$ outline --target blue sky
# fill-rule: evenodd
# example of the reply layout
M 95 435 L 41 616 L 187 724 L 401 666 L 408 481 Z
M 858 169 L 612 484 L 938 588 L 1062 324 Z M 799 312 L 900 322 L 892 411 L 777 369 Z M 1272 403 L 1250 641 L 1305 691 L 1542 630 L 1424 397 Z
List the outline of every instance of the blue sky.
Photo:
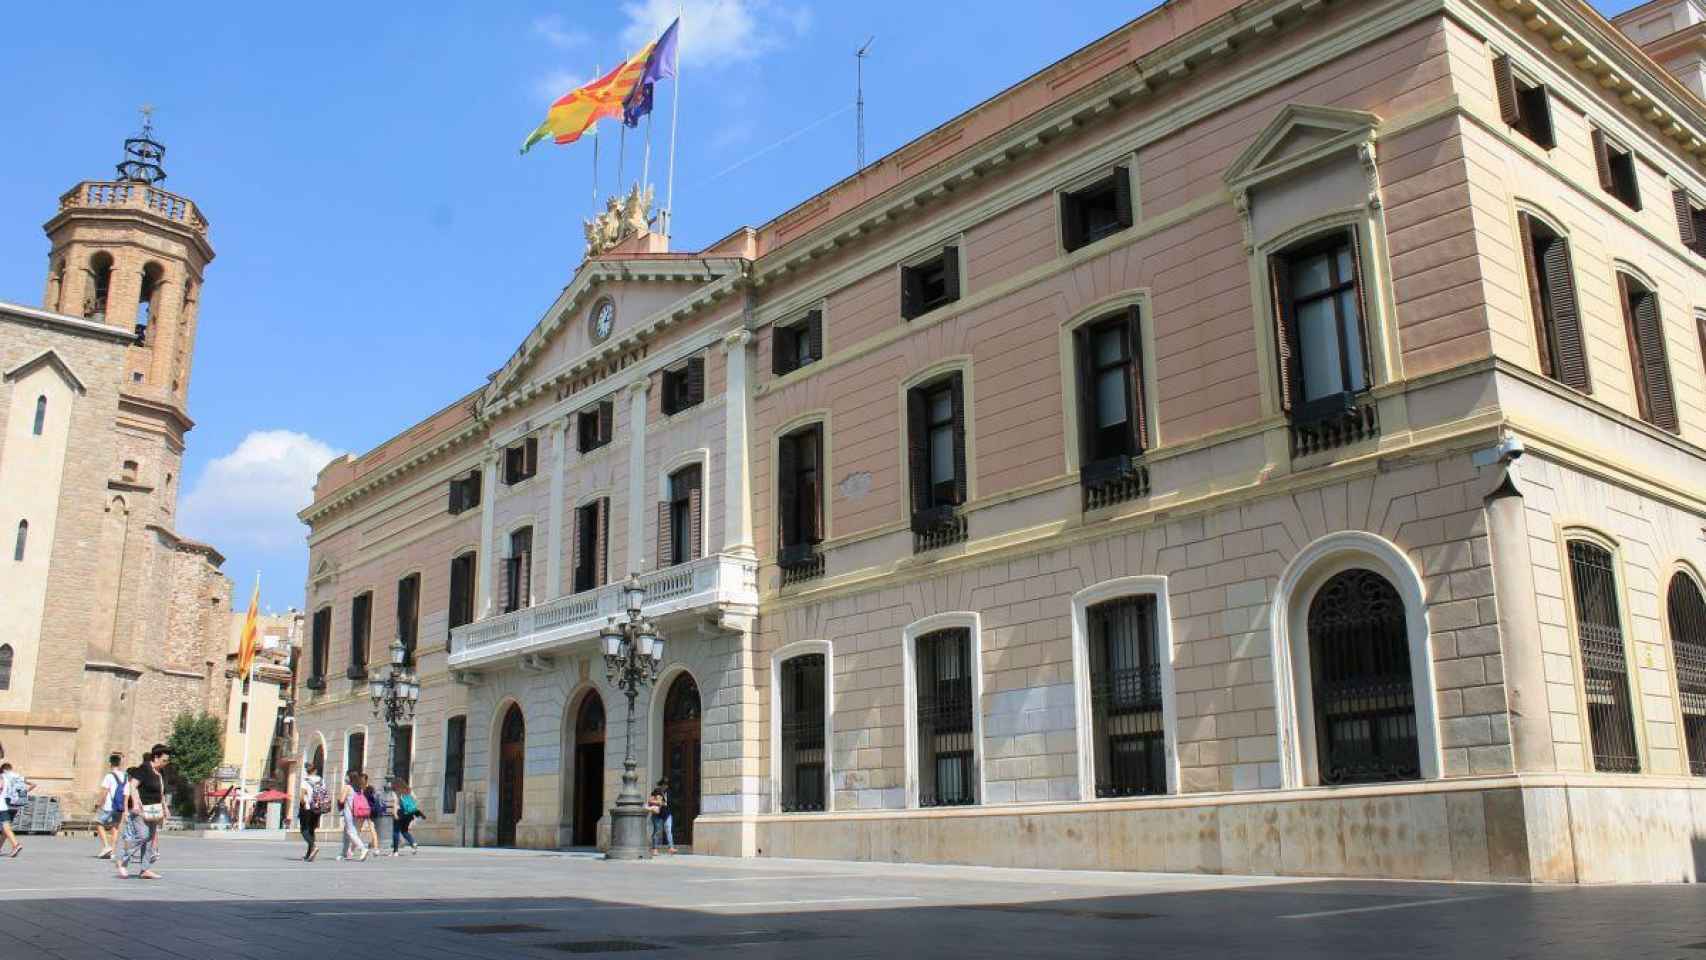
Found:
M 301 605 L 306 562 L 305 529 L 294 520 L 317 466 L 336 451 L 365 451 L 475 386 L 506 357 L 570 278 L 583 248 L 580 220 L 593 212 L 591 142 L 516 153 L 553 96 L 646 41 L 674 14 L 678 1 L 561 2 L 269 5 L 165 2 L 141 14 L 133 3 L 20 4 L 9 10 L 0 56 L 3 120 L 10 144 L 0 164 L 0 300 L 39 303 L 47 248 L 38 226 L 52 214 L 57 196 L 79 180 L 108 178 L 144 101 L 156 106 L 156 131 L 167 147 L 167 187 L 193 198 L 208 216 L 218 257 L 207 273 L 190 398 L 192 418 L 181 526 L 222 548 L 242 603 L 258 569 L 267 606 Z M 682 92 L 676 177 L 675 248 L 697 249 L 743 224 L 759 224 L 851 172 L 854 161 L 854 48 L 876 34 L 866 72 L 867 156 L 876 158 L 1131 19 L 1154 2 L 1035 4 L 1017 1 L 808 3 L 801 0 L 688 0 L 682 38 Z M 659 91 L 652 178 L 661 183 L 671 91 Z M 601 190 L 615 186 L 616 129 L 603 124 Z M 629 137 L 626 176 L 637 179 L 641 142 Z M 1634 5 L 1622 0 L 1599 7 L 1612 13 Z

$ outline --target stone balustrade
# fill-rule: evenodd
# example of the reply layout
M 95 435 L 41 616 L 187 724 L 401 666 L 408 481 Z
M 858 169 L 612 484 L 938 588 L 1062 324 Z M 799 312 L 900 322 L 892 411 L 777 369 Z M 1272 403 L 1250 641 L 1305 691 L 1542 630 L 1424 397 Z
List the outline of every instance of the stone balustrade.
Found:
M 124 181 L 84 181 L 60 197 L 60 209 L 81 208 L 124 208 L 140 210 L 186 225 L 198 233 L 206 235 L 208 224 L 193 202 L 183 197 L 144 183 Z

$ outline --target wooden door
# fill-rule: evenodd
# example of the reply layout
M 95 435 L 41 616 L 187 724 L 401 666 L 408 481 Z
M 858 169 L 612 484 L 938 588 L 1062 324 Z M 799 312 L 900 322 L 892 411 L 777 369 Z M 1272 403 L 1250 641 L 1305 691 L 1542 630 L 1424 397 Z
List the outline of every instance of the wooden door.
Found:
M 498 810 L 497 839 L 500 846 L 514 846 L 516 842 L 516 824 L 522 819 L 523 805 L 525 743 L 525 727 L 522 714 L 518 706 L 512 704 L 504 719 L 500 740 L 500 756 L 498 774 Z
M 682 674 L 672 684 L 665 700 L 663 741 L 665 775 L 668 779 L 674 836 L 678 845 L 689 845 L 692 841 L 693 822 L 700 811 L 701 729 L 701 703 L 696 683 L 690 675 Z
M 604 756 L 606 732 L 605 714 L 601 699 L 596 692 L 588 692 L 579 711 L 576 726 L 576 745 L 574 759 L 574 799 L 572 829 L 572 843 L 577 846 L 592 846 L 597 844 L 597 825 L 603 814 Z

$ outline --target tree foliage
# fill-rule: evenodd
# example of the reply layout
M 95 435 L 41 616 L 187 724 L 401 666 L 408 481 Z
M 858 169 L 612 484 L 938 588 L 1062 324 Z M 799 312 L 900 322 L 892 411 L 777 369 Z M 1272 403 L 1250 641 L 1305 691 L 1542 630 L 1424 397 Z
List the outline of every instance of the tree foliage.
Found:
M 171 752 L 170 765 L 176 780 L 192 788 L 199 786 L 211 777 L 223 760 L 224 740 L 222 725 L 219 719 L 205 712 L 197 714 L 186 711 L 176 716 L 167 745 Z

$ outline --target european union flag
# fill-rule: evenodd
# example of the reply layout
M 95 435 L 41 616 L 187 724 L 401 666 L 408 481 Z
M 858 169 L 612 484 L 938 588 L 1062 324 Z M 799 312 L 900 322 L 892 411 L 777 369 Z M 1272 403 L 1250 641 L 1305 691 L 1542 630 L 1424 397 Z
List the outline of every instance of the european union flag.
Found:
M 675 78 L 677 65 L 679 18 L 676 18 L 664 32 L 653 46 L 640 77 L 623 102 L 623 123 L 630 127 L 636 127 L 640 118 L 651 113 L 653 105 L 653 86 L 657 80 Z

